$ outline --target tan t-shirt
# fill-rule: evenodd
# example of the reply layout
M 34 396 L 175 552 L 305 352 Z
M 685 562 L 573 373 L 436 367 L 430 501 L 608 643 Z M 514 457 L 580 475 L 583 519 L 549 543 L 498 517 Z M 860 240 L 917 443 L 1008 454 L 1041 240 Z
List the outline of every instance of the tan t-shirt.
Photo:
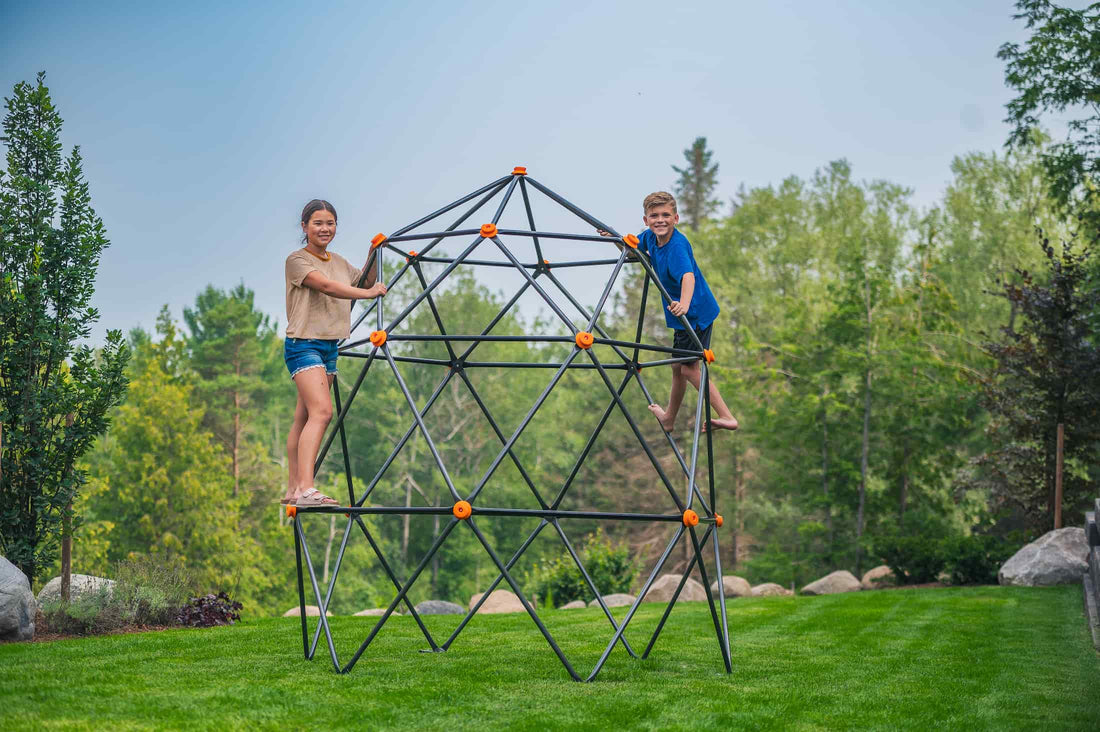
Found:
M 316 271 L 328 279 L 356 285 L 364 270 L 355 267 L 338 254 L 329 251 L 330 258 L 325 262 L 303 248 L 295 251 L 288 256 L 285 263 L 287 325 L 286 336 L 294 338 L 343 339 L 350 335 L 350 323 L 351 301 L 330 296 L 302 285 L 308 273 Z

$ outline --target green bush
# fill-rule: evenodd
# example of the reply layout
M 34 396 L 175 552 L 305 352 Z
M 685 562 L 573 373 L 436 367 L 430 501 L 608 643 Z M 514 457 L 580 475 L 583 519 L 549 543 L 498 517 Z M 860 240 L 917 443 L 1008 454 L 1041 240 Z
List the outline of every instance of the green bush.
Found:
M 578 553 L 594 584 L 603 595 L 628 592 L 637 577 L 639 566 L 631 556 L 629 548 L 626 544 L 615 545 L 599 530 L 588 536 Z M 541 561 L 532 574 L 527 575 L 525 584 L 551 606 L 559 606 L 578 599 L 589 601 L 595 598 L 569 553 L 565 553 L 555 558 Z
M 100 587 L 95 592 L 85 593 L 67 604 L 61 599 L 43 604 L 41 610 L 47 632 L 77 635 L 90 635 L 107 633 L 131 626 L 176 624 L 179 611 L 190 596 L 186 574 L 177 563 L 155 558 L 143 558 L 118 563 L 113 573 L 116 579 L 113 587 Z
M 1012 537 L 988 535 L 972 535 L 947 539 L 944 543 L 944 553 L 946 557 L 946 565 L 951 577 L 951 583 L 959 585 L 970 584 L 997 584 L 999 567 L 1022 545 Z
M 892 534 L 875 539 L 875 551 L 881 559 L 893 572 L 899 584 L 916 584 L 934 582 L 945 568 L 947 561 L 944 549 L 944 540 L 938 537 L 915 535 Z

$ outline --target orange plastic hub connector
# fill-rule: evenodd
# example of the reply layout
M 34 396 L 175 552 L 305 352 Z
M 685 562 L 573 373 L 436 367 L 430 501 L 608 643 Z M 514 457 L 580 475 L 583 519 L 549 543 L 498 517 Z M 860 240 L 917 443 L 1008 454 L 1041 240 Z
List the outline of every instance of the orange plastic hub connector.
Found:
M 461 520 L 468 519 L 472 512 L 472 508 L 470 503 L 464 500 L 460 500 L 452 507 L 452 512 L 455 517 Z
M 517 166 L 512 170 L 513 175 L 526 175 L 527 171 L 526 167 L 521 166 Z
M 594 339 L 593 335 L 589 332 L 581 331 L 576 334 L 575 341 L 577 346 L 582 349 L 588 349 L 593 345 Z
M 372 345 L 376 347 L 381 347 L 386 343 L 387 337 L 387 332 L 383 330 L 378 330 L 371 332 L 369 339 Z
M 684 525 L 690 527 L 696 526 L 699 522 L 699 516 L 694 510 L 688 509 L 683 513 L 682 521 Z
M 703 352 L 704 357 L 708 363 L 714 362 L 715 358 L 713 351 L 709 349 L 705 349 Z
M 378 233 L 372 238 L 371 243 L 371 249 L 375 249 L 385 242 L 387 238 L 384 234 Z
M 294 518 L 296 515 L 296 505 L 292 504 L 286 504 L 286 516 L 289 518 Z
M 724 520 L 722 516 L 723 515 L 717 514 L 715 516 L 715 522 L 717 527 L 722 527 Z
M 481 225 L 480 234 L 483 238 L 490 238 L 496 236 L 498 230 L 496 225 L 492 223 Z
M 628 234 L 621 238 L 625 244 L 633 249 L 637 249 L 639 242 L 639 240 L 637 236 L 633 234 Z
M 407 253 L 410 255 L 406 258 L 406 262 L 409 262 L 410 258 L 416 258 L 417 254 L 416 250 L 411 250 Z

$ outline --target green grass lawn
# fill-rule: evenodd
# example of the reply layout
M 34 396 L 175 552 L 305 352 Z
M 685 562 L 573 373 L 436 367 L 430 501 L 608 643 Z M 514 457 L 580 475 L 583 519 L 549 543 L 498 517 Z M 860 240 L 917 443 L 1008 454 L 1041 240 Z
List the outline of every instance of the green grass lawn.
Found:
M 304 661 L 296 619 L 271 619 L 212 629 L 172 631 L 0 646 L 0 729 L 104 728 L 515 728 L 930 729 L 1100 729 L 1100 658 L 1091 645 L 1079 586 L 1037 589 L 988 587 L 863 592 L 835 596 L 739 599 L 728 603 L 734 673 L 725 674 L 706 603 L 681 604 L 673 613 L 649 660 L 634 660 L 617 648 L 593 684 L 573 682 L 527 616 L 478 616 L 445 654 L 418 653 L 427 645 L 410 617 L 392 618 L 349 675 L 334 673 L 323 638 L 314 661 Z M 598 610 L 545 612 L 543 618 L 578 671 L 587 674 L 611 636 L 611 626 Z M 376 618 L 332 618 L 340 661 L 351 656 Z M 640 653 L 660 615 L 661 606 L 645 605 L 631 624 L 627 637 Z M 440 643 L 458 623 L 456 615 L 424 618 Z

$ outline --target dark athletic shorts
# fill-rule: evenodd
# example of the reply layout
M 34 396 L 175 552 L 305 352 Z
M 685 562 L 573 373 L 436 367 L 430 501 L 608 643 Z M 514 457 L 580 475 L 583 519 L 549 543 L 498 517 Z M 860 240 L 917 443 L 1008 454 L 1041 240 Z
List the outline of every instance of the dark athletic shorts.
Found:
M 694 351 L 698 348 L 694 341 L 691 337 L 689 331 L 681 329 L 675 329 L 674 335 L 673 347 L 678 349 Z M 695 329 L 695 332 L 704 349 L 709 349 L 710 345 L 713 323 L 704 329 Z

